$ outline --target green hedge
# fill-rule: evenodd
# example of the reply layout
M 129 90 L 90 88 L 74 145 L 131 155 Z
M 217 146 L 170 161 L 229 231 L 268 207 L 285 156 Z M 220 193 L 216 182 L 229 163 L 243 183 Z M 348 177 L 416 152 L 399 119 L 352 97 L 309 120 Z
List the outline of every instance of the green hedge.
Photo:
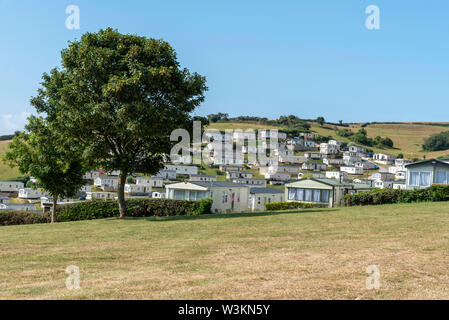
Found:
M 205 199 L 198 201 L 177 200 L 165 199 L 130 199 L 126 200 L 127 212 L 128 217 L 172 216 L 183 215 L 195 215 L 210 214 L 212 203 L 212 199 Z M 110 200 L 106 201 L 98 200 L 96 201 L 86 201 L 62 206 L 58 213 L 58 221 L 62 222 L 97 219 L 119 216 L 118 201 Z
M 303 202 L 274 202 L 272 203 L 266 203 L 265 206 L 266 210 L 269 211 L 285 210 L 294 209 L 321 208 L 329 206 L 326 204 L 311 203 Z
M 33 212 L 11 211 L 6 211 L 0 210 L 0 226 L 11 225 L 33 224 L 40 223 L 47 223 L 51 221 L 50 214 L 47 213 L 45 214 Z
M 367 205 L 389 204 L 398 203 L 424 202 L 449 201 L 449 186 L 445 185 L 434 185 L 425 189 L 402 190 L 398 189 L 378 189 L 350 195 L 345 195 L 344 198 L 346 206 Z

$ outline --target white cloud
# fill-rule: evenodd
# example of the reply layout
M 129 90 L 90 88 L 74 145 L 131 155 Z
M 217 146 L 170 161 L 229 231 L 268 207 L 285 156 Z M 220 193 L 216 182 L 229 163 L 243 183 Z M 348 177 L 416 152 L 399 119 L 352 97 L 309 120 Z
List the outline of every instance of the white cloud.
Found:
M 16 131 L 19 130 L 23 130 L 28 118 L 31 114 L 32 113 L 24 112 L 20 112 L 22 113 L 12 114 L 6 114 L 0 115 L 0 135 L 12 134 Z

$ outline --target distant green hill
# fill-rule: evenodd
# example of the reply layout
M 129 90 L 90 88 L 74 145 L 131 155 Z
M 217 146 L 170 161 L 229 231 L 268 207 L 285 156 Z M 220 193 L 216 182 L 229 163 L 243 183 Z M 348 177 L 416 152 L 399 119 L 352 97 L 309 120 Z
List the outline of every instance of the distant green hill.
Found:
M 410 122 L 396 123 L 386 122 L 384 123 L 372 123 L 368 124 L 360 123 L 353 123 L 345 128 L 356 132 L 363 127 L 367 132 L 368 137 L 373 138 L 378 136 L 391 138 L 394 144 L 394 148 L 387 148 L 383 149 L 372 147 L 373 151 L 393 154 L 397 156 L 400 152 L 407 158 L 411 159 L 416 158 L 422 159 L 423 157 L 430 158 L 449 156 L 449 150 L 430 152 L 422 150 L 422 145 L 431 135 L 439 133 L 447 130 L 449 123 L 439 123 L 435 122 L 431 123 L 415 123 Z M 231 129 L 258 129 L 272 129 L 276 128 L 280 130 L 285 128 L 281 126 L 268 125 L 260 125 L 256 122 L 247 121 L 243 122 L 228 121 L 209 124 L 209 128 L 216 128 L 220 130 Z M 343 128 L 334 124 L 325 123 L 322 127 L 316 121 L 308 121 L 311 126 L 310 131 L 317 133 L 322 136 L 331 136 L 335 139 L 350 142 L 348 138 L 337 136 L 337 130 Z
M 11 168 L 1 160 L 3 157 L 8 147 L 8 144 L 12 141 L 0 141 L 0 181 L 5 180 L 11 180 L 21 176 L 17 168 Z

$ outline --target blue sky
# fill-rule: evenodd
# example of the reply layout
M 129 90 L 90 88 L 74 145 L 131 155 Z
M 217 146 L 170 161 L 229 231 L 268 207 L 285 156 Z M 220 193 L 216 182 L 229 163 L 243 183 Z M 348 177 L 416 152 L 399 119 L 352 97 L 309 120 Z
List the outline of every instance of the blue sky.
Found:
M 86 31 L 96 31 L 101 28 L 112 27 L 123 33 L 132 33 L 168 40 L 175 48 L 182 65 L 207 77 L 209 90 L 205 101 L 195 113 L 201 115 L 225 111 L 232 116 L 251 115 L 276 118 L 280 115 L 294 114 L 303 118 L 323 116 L 330 121 L 449 121 L 449 1 L 359 1 L 355 0 L 237 1 L 151 1 L 53 0 L 39 1 L 0 0 L 0 135 L 22 128 L 27 115 L 33 112 L 28 100 L 36 93 L 42 74 L 60 63 L 60 50 L 67 46 L 67 41 L 77 39 Z M 368 30 L 365 26 L 365 7 L 376 4 L 380 10 L 380 30 Z M 66 7 L 72 4 L 80 7 L 80 30 L 69 30 L 65 28 Z

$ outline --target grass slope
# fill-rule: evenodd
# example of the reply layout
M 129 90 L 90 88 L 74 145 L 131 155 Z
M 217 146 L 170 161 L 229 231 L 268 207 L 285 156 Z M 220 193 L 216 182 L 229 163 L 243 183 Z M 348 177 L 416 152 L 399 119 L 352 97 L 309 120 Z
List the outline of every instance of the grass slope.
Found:
M 21 176 L 17 168 L 12 168 L 8 165 L 4 163 L 3 162 L 2 160 L 3 156 L 8 148 L 8 144 L 12 141 L 0 141 L 0 181 L 7 180 L 12 180 L 20 176 Z
M 449 131 L 448 123 L 423 123 L 419 124 L 413 123 L 383 123 L 379 124 L 371 124 L 365 127 L 369 137 L 373 138 L 377 136 L 390 137 L 394 143 L 394 149 L 385 148 L 387 149 L 371 148 L 376 152 L 390 153 L 396 155 L 402 152 L 406 158 L 417 158 L 422 159 L 424 155 L 428 158 L 435 158 L 441 156 L 449 156 L 449 150 L 434 152 L 426 152 L 422 150 L 422 145 L 429 136 L 444 131 Z M 282 127 L 260 125 L 255 122 L 250 122 L 244 123 L 243 122 L 230 122 L 214 123 L 208 127 L 215 128 L 220 130 L 231 129 L 274 129 L 282 130 Z M 331 136 L 336 139 L 351 142 L 346 138 L 337 136 L 336 130 L 343 128 L 336 125 L 326 124 L 322 127 L 315 122 L 310 122 L 311 126 L 311 131 L 315 132 L 323 136 Z M 348 128 L 355 132 L 361 128 L 361 124 L 353 124 Z
M 277 213 L 237 214 L 149 219 L 113 219 L 41 225 L 0 227 L 0 299 L 72 298 L 77 299 L 103 298 L 146 299 L 162 298 L 173 299 L 313 299 L 364 299 L 381 298 L 394 299 L 449 298 L 447 267 L 449 263 L 449 207 L 447 203 L 426 203 L 296 211 Z M 79 266 L 81 274 L 81 289 L 68 291 L 65 286 L 65 268 L 70 265 Z M 366 269 L 370 265 L 377 265 L 380 270 L 380 290 L 366 290 Z
M 373 138 L 377 136 L 386 137 L 390 137 L 394 143 L 394 148 L 387 148 L 383 149 L 377 148 L 370 148 L 377 152 L 389 153 L 396 155 L 402 153 L 406 159 L 407 158 L 411 159 L 416 158 L 422 159 L 425 154 L 427 159 L 432 158 L 436 158 L 440 156 L 445 156 L 449 155 L 449 150 L 434 152 L 426 152 L 422 150 L 422 145 L 424 142 L 430 135 L 444 131 L 449 131 L 448 127 L 444 126 L 404 123 L 395 123 L 393 124 L 371 124 L 365 127 L 368 137 Z M 326 124 L 322 127 L 312 123 L 311 130 L 321 135 L 326 136 L 330 135 L 339 140 L 350 142 L 350 140 L 346 138 L 338 136 L 335 130 L 341 127 Z M 354 124 L 349 127 L 352 131 L 356 132 L 361 128 L 360 124 Z

